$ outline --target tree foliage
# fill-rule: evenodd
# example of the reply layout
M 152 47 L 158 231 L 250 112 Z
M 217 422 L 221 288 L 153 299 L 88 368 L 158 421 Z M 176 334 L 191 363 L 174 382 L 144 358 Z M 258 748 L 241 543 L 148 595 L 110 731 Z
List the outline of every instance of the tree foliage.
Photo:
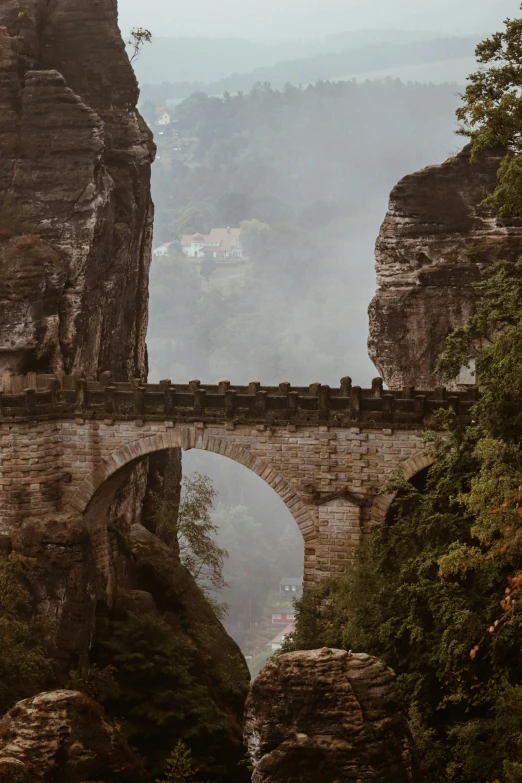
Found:
M 96 655 L 101 667 L 112 666 L 113 686 L 104 699 L 104 704 L 110 713 L 120 719 L 131 742 L 147 759 L 153 772 L 163 772 L 164 761 L 177 740 L 181 740 L 194 751 L 197 765 L 204 769 L 212 768 L 220 743 L 228 728 L 228 719 L 217 707 L 206 687 L 196 682 L 190 671 L 192 657 L 189 647 L 170 625 L 160 616 L 129 614 L 126 618 L 112 623 L 110 637 L 99 645 Z
M 150 43 L 152 40 L 152 33 L 147 29 L 140 27 L 136 27 L 131 30 L 129 39 L 126 44 L 131 47 L 132 51 L 130 62 L 133 63 L 138 59 L 145 43 Z
M 522 18 L 506 20 L 504 29 L 478 45 L 475 55 L 482 67 L 469 77 L 469 83 L 463 97 L 463 104 L 457 111 L 457 117 L 463 123 L 459 133 L 472 139 L 474 158 L 485 148 L 499 146 L 506 150 L 506 155 L 499 171 L 499 184 L 495 191 L 485 202 L 498 210 L 501 218 L 522 217 L 522 162 L 520 156 L 522 152 Z
M 156 781 L 156 783 L 191 783 L 196 780 L 196 775 L 199 769 L 194 763 L 190 749 L 180 740 L 168 758 L 164 777 Z
M 7 559 L 0 558 L 0 638 L 1 642 L 0 661 L 0 716 L 18 701 L 33 695 L 44 688 L 53 678 L 53 668 L 46 642 L 50 642 L 51 626 L 49 619 L 36 613 L 28 586 L 28 577 L 30 573 L 30 564 L 28 560 L 18 555 L 11 554 Z
M 388 517 L 358 552 L 355 566 L 349 575 L 302 597 L 293 647 L 341 646 L 378 655 L 398 672 L 409 705 L 412 724 L 432 783 L 507 783 L 518 779 L 522 762 L 522 615 L 518 609 L 518 593 L 522 584 L 522 417 L 522 346 L 521 335 L 522 314 L 517 293 L 522 285 L 522 262 L 497 264 L 483 285 L 484 296 L 476 317 L 451 337 L 440 365 L 451 376 L 459 360 L 468 360 L 470 348 L 476 360 L 481 397 L 473 409 L 474 426 L 462 427 L 451 413 L 444 414 L 444 432 L 427 434 L 426 448 L 437 458 L 424 482 L 411 483 L 398 473 L 386 490 L 398 493 Z
M 177 487 L 169 480 L 168 471 L 165 480 L 167 491 L 154 496 L 152 503 L 152 517 L 156 532 L 173 550 L 201 587 L 207 590 L 218 590 L 224 587 L 223 566 L 228 553 L 216 543 L 215 536 L 218 527 L 212 522 L 211 512 L 216 494 L 211 478 L 198 473 L 182 478 L 181 497 L 177 498 Z M 167 489 L 172 485 L 172 491 Z

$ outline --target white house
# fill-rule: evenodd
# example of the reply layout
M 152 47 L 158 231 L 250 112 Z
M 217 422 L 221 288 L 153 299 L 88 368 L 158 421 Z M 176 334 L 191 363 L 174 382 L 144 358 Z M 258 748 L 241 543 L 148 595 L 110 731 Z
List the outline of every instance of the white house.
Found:
M 279 589 L 280 593 L 293 595 L 296 596 L 300 596 L 303 591 L 303 578 L 290 578 L 288 577 L 281 580 Z
M 160 257 L 164 257 L 168 255 L 169 253 L 169 249 L 172 243 L 170 242 L 157 247 L 153 251 L 153 256 L 157 258 Z
M 287 638 L 292 636 L 295 631 L 295 623 L 291 623 L 286 627 L 271 641 L 267 645 L 267 647 L 271 648 L 272 652 L 276 652 L 278 650 L 282 648 L 284 642 Z
M 213 228 L 208 235 L 197 234 L 193 235 L 184 235 L 182 238 L 182 250 L 185 256 L 195 259 L 203 258 L 209 256 L 215 259 L 217 263 L 236 263 L 244 260 L 248 257 L 243 253 L 240 237 L 242 231 L 238 228 Z
M 197 234 L 193 235 L 183 235 L 182 240 L 182 251 L 185 256 L 191 258 L 204 258 L 205 254 L 204 249 L 206 245 L 206 238 L 201 234 Z
M 170 125 L 171 121 L 171 116 L 170 112 L 167 108 L 163 107 L 158 107 L 155 111 L 155 121 L 157 126 L 165 126 Z

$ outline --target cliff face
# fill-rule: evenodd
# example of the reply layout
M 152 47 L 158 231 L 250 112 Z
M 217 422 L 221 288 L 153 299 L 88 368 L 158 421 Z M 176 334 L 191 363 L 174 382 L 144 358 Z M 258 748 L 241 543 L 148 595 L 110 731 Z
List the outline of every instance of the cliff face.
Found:
M 151 135 L 136 109 L 138 87 L 117 27 L 116 0 L 3 0 L 0 9 L 0 272 L 3 284 L 0 288 L 0 370 L 8 368 L 16 372 L 82 369 L 89 378 L 108 368 L 121 380 L 145 375 L 147 368 L 145 341 L 147 322 L 148 288 L 153 210 L 150 195 L 150 167 L 155 154 Z
M 485 197 L 495 189 L 497 172 L 503 153 L 496 149 L 486 151 L 477 162 L 471 164 L 469 147 L 462 152 L 439 166 L 433 166 L 404 178 L 392 191 L 388 213 L 382 226 L 376 247 L 377 293 L 370 307 L 369 353 L 385 381 L 392 390 L 412 385 L 420 389 L 433 388 L 441 383 L 435 372 L 436 360 L 443 349 L 446 337 L 457 326 L 463 325 L 474 310 L 478 295 L 473 286 L 487 265 L 498 259 L 513 259 L 522 252 L 522 230 L 521 226 L 501 224 L 490 209 L 479 206 Z
M 81 371 L 90 379 L 109 369 L 116 381 L 147 377 L 146 335 L 153 210 L 150 194 L 150 173 L 155 151 L 151 133 L 137 111 L 138 87 L 118 29 L 116 0 L 0 0 L 0 361 L 0 373 Z M 125 604 L 137 612 L 155 610 L 168 618 L 190 656 L 194 677 L 207 688 L 229 721 L 229 733 L 223 744 L 223 757 L 242 758 L 241 718 L 246 686 L 236 684 L 238 670 L 246 681 L 247 669 L 239 650 L 210 609 L 194 580 L 156 536 L 141 525 L 148 491 L 161 492 L 167 456 L 164 452 L 142 461 L 128 478 L 110 509 L 99 513 L 95 528 L 88 528 L 83 518 L 60 515 L 28 523 L 21 520 L 0 538 L 0 557 L 13 552 L 28 557 L 32 576 L 30 585 L 37 608 L 56 617 L 55 650 L 59 684 L 67 682 L 69 669 L 87 670 L 93 646 Z M 181 451 L 169 455 L 178 465 L 177 487 L 181 479 Z

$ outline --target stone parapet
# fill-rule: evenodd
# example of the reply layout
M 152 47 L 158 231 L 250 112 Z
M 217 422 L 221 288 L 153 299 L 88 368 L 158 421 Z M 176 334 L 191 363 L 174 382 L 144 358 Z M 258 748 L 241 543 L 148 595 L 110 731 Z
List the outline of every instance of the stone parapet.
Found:
M 417 390 L 412 387 L 392 392 L 385 390 L 382 378 L 375 379 L 370 390 L 353 385 L 350 378 L 343 378 L 338 388 L 316 383 L 304 388 L 282 383 L 278 386 L 262 386 L 257 382 L 234 387 L 228 380 L 215 385 L 202 384 L 198 379 L 184 385 L 165 380 L 157 384 L 146 384 L 137 379 L 127 383 L 114 383 L 111 372 L 105 372 L 98 381 L 89 381 L 79 375 L 37 375 L 16 376 L 5 373 L 0 379 L 0 420 L 57 420 L 79 416 L 86 419 L 125 421 L 143 420 L 214 424 L 227 423 L 273 426 L 290 425 L 325 425 L 338 427 L 361 426 L 368 429 L 386 427 L 403 429 L 436 426 L 435 414 L 440 410 L 453 409 L 465 425 L 471 423 L 473 406 L 477 399 L 477 390 L 473 387 L 465 391 L 449 392 L 443 387 L 432 390 Z

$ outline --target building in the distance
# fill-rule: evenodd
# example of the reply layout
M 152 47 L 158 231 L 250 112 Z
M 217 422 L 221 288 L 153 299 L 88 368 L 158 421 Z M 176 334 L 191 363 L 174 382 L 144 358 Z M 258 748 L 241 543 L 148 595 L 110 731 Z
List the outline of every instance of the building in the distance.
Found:
M 165 107 L 159 107 L 155 109 L 155 124 L 158 126 L 169 126 L 172 120 L 170 110 Z
M 209 234 L 205 235 L 199 233 L 192 235 L 183 235 L 181 244 L 183 253 L 186 257 L 193 259 L 202 259 L 209 256 L 219 263 L 237 263 L 246 260 L 247 256 L 243 251 L 241 243 L 241 228 L 213 228 Z
M 271 648 L 272 652 L 276 652 L 278 650 L 282 648 L 284 642 L 295 633 L 295 623 L 291 623 L 279 632 L 276 637 L 267 643 L 267 647 Z
M 284 578 L 280 581 L 280 588 L 279 592 L 286 595 L 290 595 L 294 597 L 301 596 L 303 591 L 303 578 L 292 578 L 288 577 Z
M 285 627 L 294 622 L 296 618 L 295 610 L 277 608 L 272 611 L 272 625 L 284 625 Z
M 173 243 L 169 242 L 154 248 L 153 253 L 154 257 L 158 258 L 159 257 L 165 257 L 169 255 L 169 250 L 172 244 Z

